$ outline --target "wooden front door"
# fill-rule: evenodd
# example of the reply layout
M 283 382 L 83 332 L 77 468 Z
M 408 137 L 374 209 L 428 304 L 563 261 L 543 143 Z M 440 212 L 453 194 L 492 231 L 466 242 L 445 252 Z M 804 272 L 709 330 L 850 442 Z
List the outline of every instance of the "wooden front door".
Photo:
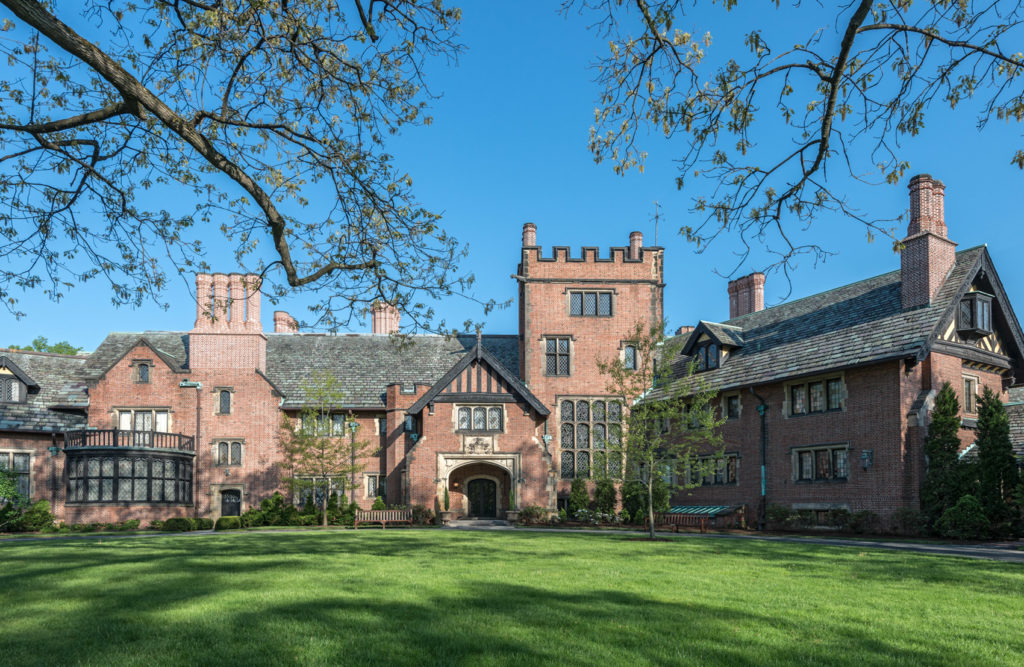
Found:
M 470 505 L 470 516 L 482 518 L 494 518 L 497 514 L 497 485 L 493 480 L 485 479 L 475 479 L 468 482 L 467 489 Z
M 240 491 L 236 490 L 226 490 L 221 492 L 222 501 L 221 516 L 240 516 Z

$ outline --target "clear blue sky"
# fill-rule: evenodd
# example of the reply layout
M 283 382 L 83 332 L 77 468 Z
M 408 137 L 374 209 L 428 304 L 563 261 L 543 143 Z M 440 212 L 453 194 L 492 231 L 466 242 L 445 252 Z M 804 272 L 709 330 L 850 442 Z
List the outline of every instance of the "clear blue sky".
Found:
M 468 48 L 456 67 L 437 66 L 428 75 L 433 88 L 444 95 L 433 107 L 433 126 L 410 129 L 392 145 L 400 165 L 412 175 L 417 196 L 427 206 L 444 213 L 443 226 L 471 248 L 465 267 L 477 275 L 476 293 L 483 298 L 512 299 L 523 222 L 534 221 L 546 253 L 554 245 L 602 247 L 627 245 L 630 230 L 642 230 L 648 244 L 654 244 L 653 201 L 663 205 L 657 241 L 666 248 L 666 315 L 671 326 L 728 318 L 727 279 L 714 273 L 732 270 L 737 244 L 725 239 L 700 256 L 677 234 L 680 226 L 701 221 L 689 211 L 691 193 L 675 190 L 673 157 L 682 151 L 681 145 L 653 135 L 644 142 L 651 156 L 644 173 L 615 176 L 608 164 L 595 165 L 586 145 L 598 92 L 589 63 L 607 48 L 607 41 L 587 30 L 585 21 L 575 14 L 564 18 L 556 12 L 557 3 L 474 2 L 465 7 L 462 40 Z M 924 133 L 903 143 L 912 174 L 927 172 L 947 183 L 946 216 L 950 236 L 962 249 L 986 242 L 1014 305 L 1024 310 L 1024 264 L 1019 260 L 1023 173 L 1009 163 L 1014 149 L 1022 144 L 1020 127 L 994 122 L 980 134 L 970 109 L 953 112 L 933 110 Z M 28 314 L 21 322 L 0 313 L 6 337 L 0 345 L 28 343 L 36 334 L 93 349 L 109 331 L 182 330 L 192 327 L 195 306 L 184 284 L 173 281 L 168 297 L 173 308 L 114 309 L 101 285 L 80 287 L 58 305 L 36 297 L 25 297 L 20 305 Z M 899 259 L 885 240 L 869 244 L 859 224 L 837 218 L 817 220 L 812 235 L 838 255 L 817 266 L 806 258 L 793 274 L 792 291 L 782 276 L 769 275 L 766 288 L 768 306 L 899 268 Z M 847 193 L 868 216 L 895 217 L 907 209 L 906 185 L 867 187 L 853 183 L 837 170 L 829 182 L 834 189 Z M 743 29 L 779 21 L 774 11 L 724 15 L 717 9 L 703 24 L 687 18 L 680 27 L 710 29 L 716 37 L 712 49 L 716 55 L 742 48 Z M 462 298 L 438 304 L 438 312 L 452 324 L 481 317 L 477 305 Z M 515 333 L 517 328 L 515 307 L 487 317 L 487 333 Z M 295 298 L 277 307 L 302 317 L 306 302 Z M 228 254 L 211 259 L 217 271 L 237 270 Z M 800 25 L 786 25 L 802 33 L 823 18 L 808 12 Z M 272 330 L 272 306 L 264 305 L 264 329 Z M 753 258 L 740 274 L 759 268 L 762 256 Z

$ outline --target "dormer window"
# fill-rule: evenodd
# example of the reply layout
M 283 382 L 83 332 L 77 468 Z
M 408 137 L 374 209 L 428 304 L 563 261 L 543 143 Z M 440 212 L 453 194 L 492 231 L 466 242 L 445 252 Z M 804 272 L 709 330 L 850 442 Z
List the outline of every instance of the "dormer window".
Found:
M 0 377 L 0 403 L 15 403 L 23 401 L 25 394 L 22 383 L 16 378 L 8 376 L 9 377 Z
M 718 344 L 711 342 L 703 344 L 696 349 L 695 354 L 697 362 L 697 371 L 703 371 L 718 368 L 720 360 Z
M 971 292 L 964 296 L 960 303 L 958 314 L 958 329 L 961 334 L 983 336 L 992 332 L 992 295 L 981 292 Z

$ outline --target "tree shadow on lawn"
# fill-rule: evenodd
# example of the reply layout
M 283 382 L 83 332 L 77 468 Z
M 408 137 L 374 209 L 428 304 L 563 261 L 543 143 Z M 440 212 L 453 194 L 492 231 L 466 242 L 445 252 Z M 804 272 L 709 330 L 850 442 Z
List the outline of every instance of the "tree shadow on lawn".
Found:
M 469 534 L 375 534 L 363 536 L 291 535 L 268 541 L 230 534 L 206 539 L 51 545 L 35 549 L 10 549 L 0 553 L 12 574 L 0 576 L 0 654 L 12 663 L 170 663 L 228 661 L 235 663 L 329 662 L 340 663 L 614 662 L 757 664 L 800 661 L 840 664 L 943 663 L 950 657 L 949 646 L 936 645 L 931 629 L 879 628 L 862 608 L 836 609 L 813 619 L 744 601 L 714 603 L 665 586 L 679 584 L 678 578 L 651 582 L 651 593 L 617 590 L 615 580 L 595 581 L 574 566 L 572 547 L 581 536 L 555 540 L 486 538 Z M 835 577 L 837 566 L 864 567 L 852 557 L 819 557 L 802 545 L 730 545 L 719 552 L 806 571 L 808 576 Z M 578 577 L 578 590 L 555 590 L 543 582 L 530 582 L 528 567 L 511 584 L 475 568 L 483 562 L 537 555 L 541 540 L 544 563 L 562 561 L 558 576 Z M 640 548 L 608 543 L 607 557 L 627 560 L 631 552 L 666 558 L 666 568 L 687 568 L 687 556 L 700 556 L 705 568 L 717 553 L 705 543 L 676 543 Z M 944 568 L 941 559 L 923 558 L 911 569 L 930 569 L 929 580 L 964 585 L 964 568 Z M 867 577 L 891 581 L 894 554 L 864 568 Z M 987 577 L 995 564 L 970 562 L 972 584 Z M 990 656 L 967 655 L 971 645 L 957 645 L 962 660 L 980 662 Z M 400 571 L 380 563 L 390 557 L 406 563 Z M 417 577 L 416 567 L 425 562 L 432 566 Z M 699 576 L 716 577 L 713 567 Z M 447 561 L 461 572 L 445 571 Z
M 246 664 L 308 662 L 350 664 L 438 664 L 494 662 L 609 663 L 724 663 L 742 665 L 806 661 L 840 664 L 940 663 L 946 657 L 938 647 L 901 636 L 899 643 L 880 639 L 878 629 L 850 619 L 823 620 L 814 638 L 804 638 L 803 623 L 718 605 L 663 601 L 607 588 L 576 593 L 559 593 L 530 585 L 471 581 L 452 586 L 452 590 L 406 599 L 385 599 L 367 591 L 348 593 L 326 590 L 311 600 L 260 604 L 258 596 L 248 596 L 246 604 L 227 605 L 214 610 L 181 608 L 180 618 L 166 618 L 167 607 L 223 592 L 224 580 L 217 576 L 203 573 L 174 576 L 177 593 L 169 600 L 166 582 L 157 586 L 142 580 L 111 598 L 95 597 L 79 591 L 75 612 L 57 619 L 40 618 L 0 640 L 0 650 L 14 662 L 143 663 L 147 664 L 227 661 Z

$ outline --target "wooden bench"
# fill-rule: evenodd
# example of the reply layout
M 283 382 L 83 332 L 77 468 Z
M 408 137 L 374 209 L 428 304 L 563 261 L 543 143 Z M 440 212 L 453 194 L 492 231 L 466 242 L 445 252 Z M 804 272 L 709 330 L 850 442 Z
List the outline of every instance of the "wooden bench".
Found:
M 709 515 L 691 514 L 661 513 L 655 513 L 655 526 L 672 526 L 674 532 L 678 532 L 680 527 L 699 528 L 701 534 L 707 533 L 709 525 Z M 648 523 L 645 519 L 645 530 L 647 527 Z
M 412 509 L 391 509 L 389 510 L 357 510 L 354 521 L 354 528 L 358 528 L 361 523 L 380 523 L 384 530 L 387 524 L 403 523 L 412 526 Z

